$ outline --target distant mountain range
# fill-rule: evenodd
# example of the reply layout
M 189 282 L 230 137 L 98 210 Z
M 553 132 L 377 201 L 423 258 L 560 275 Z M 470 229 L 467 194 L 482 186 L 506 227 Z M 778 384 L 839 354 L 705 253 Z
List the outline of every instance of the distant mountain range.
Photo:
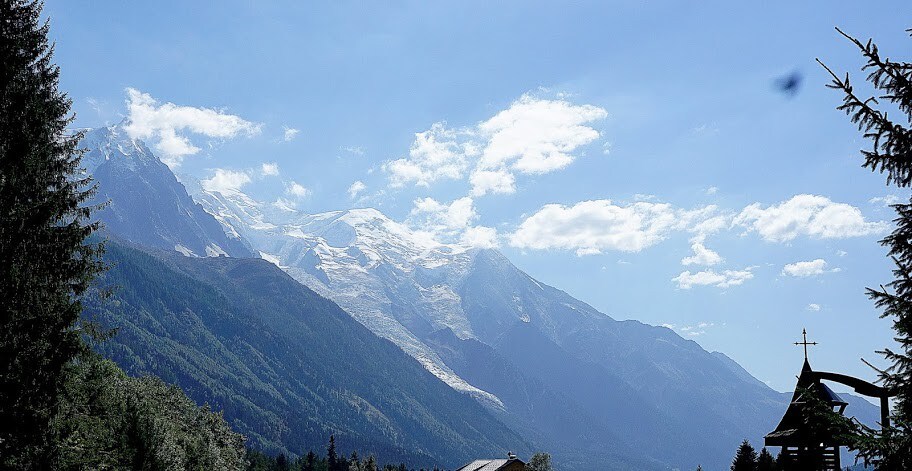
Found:
M 101 191 L 115 210 L 100 214 L 110 232 L 133 243 L 192 256 L 225 254 L 234 257 L 261 256 L 316 293 L 287 300 L 274 319 L 259 309 L 280 278 L 284 291 L 289 279 L 263 261 L 218 259 L 206 261 L 160 253 L 146 257 L 200 283 L 199 293 L 214 291 L 228 300 L 214 311 L 207 307 L 188 308 L 179 291 L 156 294 L 152 302 L 137 294 L 132 312 L 151 318 L 137 323 L 111 308 L 108 320 L 133 326 L 134 337 L 119 336 L 109 352 L 130 370 L 151 371 L 188 388 L 195 399 L 215 402 L 262 444 L 295 452 L 334 427 L 341 427 L 334 414 L 353 422 L 383 419 L 387 431 L 400 426 L 417 435 L 421 421 L 400 423 L 408 413 L 380 408 L 389 398 L 352 389 L 356 399 L 335 402 L 330 411 L 310 421 L 303 431 L 282 429 L 281 409 L 322 401 L 296 390 L 312 390 L 327 369 L 314 364 L 323 358 L 306 342 L 282 344 L 280 356 L 268 342 L 297 316 L 320 316 L 343 311 L 319 297 L 329 298 L 377 337 L 390 341 L 424 367 L 418 374 L 403 363 L 392 384 L 367 371 L 377 366 L 355 348 L 345 361 L 348 368 L 364 373 L 360 383 L 364 388 L 383 386 L 401 404 L 418 401 L 425 427 L 438 431 L 422 442 L 401 431 L 371 443 L 377 432 L 350 434 L 354 441 L 458 462 L 458 454 L 507 447 L 549 449 L 568 470 L 599 457 L 601 469 L 718 469 L 726 469 L 739 442 L 747 437 L 757 446 L 779 420 L 790 396 L 772 390 L 723 354 L 706 350 L 666 328 L 613 319 L 578 300 L 523 273 L 498 252 L 435 242 L 370 208 L 317 214 L 273 211 L 239 191 L 213 192 L 187 181 L 193 200 L 170 171 L 139 142 L 127 139 L 114 128 L 93 131 L 86 140 L 92 159 Z M 225 390 L 224 382 L 256 386 L 253 398 L 268 390 L 275 402 L 257 407 L 275 414 L 262 421 L 232 415 L 238 410 L 226 396 L 243 403 L 244 389 Z M 483 407 L 470 407 L 427 385 L 425 370 L 440 379 L 459 398 L 473 397 Z M 258 378 L 239 379 L 192 364 L 197 361 L 210 366 L 236 364 L 231 372 L 249 371 Z M 877 416 L 876 407 L 855 400 L 848 410 L 865 421 Z M 199 329 L 199 336 L 182 337 L 184 330 L 168 333 L 186 314 Z M 442 419 L 465 413 L 461 420 L 486 424 L 468 431 Z M 447 400 L 405 399 L 416 388 Z M 126 285 L 166 283 L 170 276 L 155 280 L 121 279 Z M 358 377 L 340 376 L 333 390 L 346 389 Z M 287 375 L 299 368 L 319 372 L 293 381 Z M 219 345 L 198 346 L 222 329 Z M 138 233 L 127 221 L 154 221 Z M 207 312 L 230 312 L 223 318 L 195 319 Z M 233 361 L 211 354 L 228 348 Z M 233 276 L 256 268 L 257 276 Z

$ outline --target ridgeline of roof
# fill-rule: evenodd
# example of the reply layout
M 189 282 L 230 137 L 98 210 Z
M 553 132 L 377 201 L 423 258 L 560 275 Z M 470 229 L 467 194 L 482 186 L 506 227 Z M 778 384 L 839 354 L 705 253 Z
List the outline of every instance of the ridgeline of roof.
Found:
M 807 398 L 803 397 L 804 394 L 809 394 L 829 405 L 846 407 L 847 403 L 837 394 L 825 384 L 814 378 L 814 373 L 807 359 L 805 359 L 792 399 L 776 429 L 765 436 L 765 446 L 795 446 L 811 442 L 817 444 L 823 441 L 828 446 L 840 446 L 845 444 L 835 437 L 821 437 L 813 427 L 806 423 L 806 419 L 808 412 L 806 408 Z
M 476 460 L 456 470 L 457 471 L 497 471 L 508 464 L 521 461 L 517 459 L 495 459 L 491 460 Z

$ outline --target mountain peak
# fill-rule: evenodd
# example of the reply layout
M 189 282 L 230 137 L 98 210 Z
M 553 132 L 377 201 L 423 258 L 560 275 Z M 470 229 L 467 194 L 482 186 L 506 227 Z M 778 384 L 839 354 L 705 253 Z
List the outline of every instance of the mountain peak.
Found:
M 343 211 L 345 215 L 353 219 L 359 219 L 367 221 L 377 220 L 386 221 L 390 221 L 392 220 L 376 208 L 354 208 Z
M 121 124 L 91 129 L 87 131 L 81 143 L 87 151 L 82 160 L 82 165 L 86 172 L 94 174 L 99 166 L 107 162 L 112 162 L 116 165 L 124 167 L 134 171 L 140 167 L 147 166 L 165 166 L 162 162 L 155 156 L 142 140 L 130 137 Z
M 216 219 L 195 203 L 167 165 L 163 164 L 141 140 L 130 137 L 121 124 L 94 129 L 86 133 L 80 145 L 86 149 L 82 165 L 86 172 L 91 174 L 98 187 L 96 202 L 110 201 L 109 205 L 96 214 L 109 232 L 131 242 L 167 250 L 174 250 L 189 256 L 232 256 L 249 257 L 254 255 L 241 238 L 233 234 L 226 234 Z

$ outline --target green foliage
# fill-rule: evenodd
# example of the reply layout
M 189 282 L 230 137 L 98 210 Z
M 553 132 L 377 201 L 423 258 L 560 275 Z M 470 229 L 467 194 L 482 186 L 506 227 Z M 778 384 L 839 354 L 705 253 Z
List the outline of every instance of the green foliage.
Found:
M 757 471 L 757 454 L 755 450 L 747 440 L 744 440 L 738 449 L 731 465 L 731 471 Z
M 526 471 L 553 471 L 550 454 L 544 453 L 539 452 L 534 454 L 526 465 Z
M 522 445 L 522 441 L 470 397 L 454 391 L 431 375 L 395 345 L 377 337 L 334 304 L 303 286 L 264 260 L 225 258 L 192 259 L 178 254 L 147 253 L 110 240 L 105 257 L 112 266 L 101 281 L 118 288 L 107 302 L 89 304 L 86 309 L 107 328 L 117 328 L 117 336 L 97 347 L 100 353 L 118 363 L 129 375 L 155 375 L 184 389 L 198 403 L 206 402 L 223 411 L 232 428 L 248 437 L 248 445 L 271 455 L 298 456 L 323 444 L 331 433 L 337 446 L 389 461 L 431 466 L 438 462 L 453 464 L 468 456 L 489 455 L 498 444 Z
M 912 469 L 912 204 L 898 204 L 893 206 L 897 213 L 896 230 L 880 242 L 889 248 L 889 255 L 894 262 L 893 281 L 876 289 L 868 289 L 867 294 L 883 312 L 881 316 L 892 318 L 896 341 L 901 345 L 899 350 L 885 349 L 881 352 L 892 365 L 879 375 L 884 385 L 896 394 L 896 408 L 892 417 L 892 427 L 885 427 L 879 432 L 857 424 L 852 437 L 851 448 L 858 450 L 866 463 L 874 463 L 879 470 L 901 470 Z M 872 143 L 870 150 L 863 150 L 864 167 L 887 174 L 887 183 L 902 187 L 912 187 L 912 63 L 894 61 L 882 57 L 876 45 L 870 40 L 864 43 L 839 31 L 859 49 L 866 62 L 862 70 L 868 72 L 867 81 L 875 90 L 873 97 L 862 98 L 851 83 L 848 73 L 843 80 L 824 65 L 834 79 L 828 86 L 844 93 L 843 104 L 837 108 L 844 111 Z M 881 102 L 899 111 L 900 121 L 891 120 Z
M 386 464 L 381 468 L 372 454 L 366 459 L 362 459 L 356 451 L 352 451 L 350 459 L 341 458 L 335 448 L 335 439 L 331 436 L 326 456 L 319 457 L 312 451 L 292 462 L 287 461 L 284 454 L 272 457 L 257 450 L 248 449 L 246 459 L 249 464 L 247 471 L 330 471 L 330 456 L 335 456 L 335 466 L 344 466 L 345 471 L 431 471 L 429 468 L 409 468 L 404 464 Z M 436 465 L 433 471 L 442 471 Z
M 211 412 L 207 406 L 199 407 L 179 389 L 153 377 L 131 378 L 113 363 L 91 354 L 69 366 L 67 378 L 61 397 L 60 411 L 54 422 L 59 442 L 56 469 L 202 469 L 241 470 L 246 468 L 242 436 L 232 431 L 220 414 Z
M 90 179 L 78 174 L 81 153 L 76 150 L 80 134 L 68 134 L 67 126 L 72 120 L 69 99 L 57 89 L 59 69 L 52 61 L 53 48 L 48 44 L 48 23 L 40 21 L 41 2 L 22 0 L 1 0 L 0 5 L 0 168 L 0 337 L 0 468 L 45 469 L 54 459 L 54 447 L 49 425 L 53 417 L 65 367 L 83 348 L 76 326 L 81 310 L 80 299 L 101 267 L 97 258 L 102 246 L 85 242 L 97 226 L 89 221 L 92 208 L 84 204 L 91 195 Z
M 92 281 L 105 267 L 99 259 L 104 246 L 89 239 L 98 226 L 89 220 L 95 207 L 86 204 L 94 192 L 90 179 L 79 172 L 81 153 L 76 149 L 82 134 L 68 134 L 66 127 L 72 121 L 69 99 L 57 90 L 59 70 L 51 61 L 52 49 L 47 42 L 48 23 L 40 21 L 41 2 L 19 0 L 0 0 L 0 163 L 0 284 L 0 469 L 205 469 L 240 470 L 245 468 L 243 437 L 231 431 L 222 417 L 196 405 L 178 389 L 152 377 L 130 378 L 113 363 L 89 352 L 81 336 L 95 332 L 94 324 L 79 320 Z M 105 296 L 96 290 L 92 298 L 97 301 Z

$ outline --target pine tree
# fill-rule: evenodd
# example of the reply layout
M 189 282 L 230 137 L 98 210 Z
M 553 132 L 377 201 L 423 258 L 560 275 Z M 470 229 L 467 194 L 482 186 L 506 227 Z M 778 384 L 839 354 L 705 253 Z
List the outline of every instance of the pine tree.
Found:
M 789 465 L 787 455 L 781 452 L 776 456 L 775 464 L 777 470 L 784 471 L 789 469 Z
M 81 152 L 76 151 L 81 134 L 68 134 L 67 127 L 72 121 L 70 100 L 58 90 L 59 69 L 52 61 L 53 47 L 48 44 L 49 23 L 40 19 L 42 3 L 28 0 L 0 0 L 0 176 L 0 469 L 43 469 L 52 467 L 54 449 L 50 423 L 56 409 L 65 367 L 84 347 L 76 327 L 81 310 L 81 298 L 101 268 L 98 257 L 103 247 L 86 241 L 98 225 L 89 222 L 91 208 L 84 205 L 92 194 L 89 178 L 79 174 Z
M 882 384 L 896 393 L 896 407 L 891 418 L 893 427 L 884 427 L 882 432 L 860 426 L 856 427 L 851 447 L 858 450 L 866 463 L 876 463 L 878 470 L 912 470 L 912 199 L 909 204 L 897 204 L 892 206 L 897 213 L 895 230 L 880 242 L 889 248 L 889 255 L 894 262 L 893 281 L 876 289 L 867 288 L 867 293 L 877 307 L 883 309 L 881 316 L 892 319 L 899 350 L 887 348 L 880 352 L 891 365 L 880 373 Z M 861 70 L 868 72 L 867 81 L 873 87 L 875 96 L 863 99 L 851 83 L 848 73 L 843 80 L 818 60 L 823 67 L 832 75 L 833 81 L 828 87 L 842 91 L 844 103 L 837 108 L 845 112 L 871 142 L 870 150 L 861 150 L 864 160 L 863 167 L 886 174 L 886 184 L 906 188 L 912 186 L 912 63 L 894 61 L 882 57 L 876 45 L 870 40 L 864 43 L 836 29 L 859 49 L 866 62 Z M 881 102 L 899 111 L 899 121 L 890 119 Z
M 775 458 L 773 457 L 765 447 L 763 447 L 760 452 L 757 459 L 757 471 L 777 471 L 777 466 Z
M 551 456 L 547 453 L 535 453 L 530 459 L 526 466 L 526 470 L 531 471 L 552 471 L 553 469 L 551 461 Z
M 280 453 L 276 458 L 275 465 L 275 471 L 290 471 L 290 464 L 287 457 L 284 453 Z
M 343 456 L 338 457 L 337 467 L 337 471 L 349 471 L 349 464 L 348 459 Z
M 336 449 L 334 434 L 330 436 L 329 443 L 327 447 L 327 455 L 328 471 L 348 471 L 340 469 L 339 465 L 340 465 Z
M 373 455 L 369 455 L 367 462 L 365 464 L 364 471 L 378 471 L 378 466 L 376 461 Z
M 309 451 L 305 457 L 301 460 L 302 462 L 300 466 L 301 471 L 315 471 L 316 467 L 317 457 L 313 451 Z
M 757 453 L 747 440 L 744 440 L 737 450 L 736 455 L 731 466 L 731 471 L 757 471 Z
M 347 471 L 364 471 L 357 451 L 352 451 L 348 464 Z

